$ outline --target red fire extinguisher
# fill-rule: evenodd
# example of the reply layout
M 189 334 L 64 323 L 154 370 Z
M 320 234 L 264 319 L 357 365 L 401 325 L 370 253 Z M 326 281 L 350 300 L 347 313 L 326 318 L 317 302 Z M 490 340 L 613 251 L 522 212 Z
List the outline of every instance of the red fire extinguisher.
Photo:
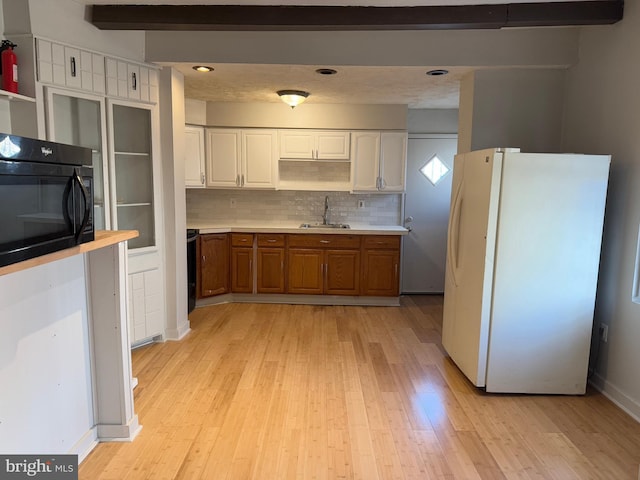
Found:
M 9 92 L 18 93 L 18 74 L 17 57 L 13 50 L 17 45 L 8 40 L 3 40 L 0 46 L 0 58 L 2 78 L 2 89 Z

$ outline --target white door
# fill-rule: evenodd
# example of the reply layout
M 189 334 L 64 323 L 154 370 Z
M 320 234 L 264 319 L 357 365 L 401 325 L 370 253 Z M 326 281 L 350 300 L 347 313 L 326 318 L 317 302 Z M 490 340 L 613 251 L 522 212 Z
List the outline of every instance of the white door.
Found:
M 409 135 L 407 155 L 406 191 L 404 213 L 406 227 L 411 229 L 410 233 L 403 237 L 402 284 L 402 293 L 440 293 L 444 291 L 447 233 L 449 213 L 453 165 L 454 156 L 457 150 L 457 135 L 447 134 Z

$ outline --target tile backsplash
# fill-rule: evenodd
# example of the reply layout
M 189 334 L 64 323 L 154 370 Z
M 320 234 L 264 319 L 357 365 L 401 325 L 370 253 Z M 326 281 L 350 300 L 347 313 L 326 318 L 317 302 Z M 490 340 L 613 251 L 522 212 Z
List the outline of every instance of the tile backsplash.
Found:
M 274 222 L 281 221 L 318 222 L 322 221 L 325 195 L 329 197 L 330 212 L 329 221 L 333 223 L 354 223 L 374 225 L 401 225 L 402 194 L 352 194 L 345 192 L 274 191 L 245 190 L 186 189 L 187 221 L 192 223 L 227 221 L 235 222 L 248 221 Z M 364 208 L 358 208 L 359 201 L 364 201 Z

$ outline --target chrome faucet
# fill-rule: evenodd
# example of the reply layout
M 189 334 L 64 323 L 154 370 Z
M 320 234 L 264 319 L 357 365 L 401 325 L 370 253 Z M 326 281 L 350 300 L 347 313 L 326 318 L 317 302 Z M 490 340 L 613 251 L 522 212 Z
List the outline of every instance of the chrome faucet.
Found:
M 323 225 L 327 225 L 328 224 L 329 204 L 329 197 L 327 196 L 325 196 L 324 208 L 324 212 L 322 217 L 323 219 Z

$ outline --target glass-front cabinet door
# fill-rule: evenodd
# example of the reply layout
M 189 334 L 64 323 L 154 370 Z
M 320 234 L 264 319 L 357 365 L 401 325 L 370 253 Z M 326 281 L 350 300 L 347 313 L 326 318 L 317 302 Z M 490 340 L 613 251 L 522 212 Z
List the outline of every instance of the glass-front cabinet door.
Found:
M 95 230 L 111 229 L 110 215 L 108 168 L 106 123 L 104 99 L 93 95 L 46 87 L 46 96 L 47 130 L 48 140 L 85 147 L 92 149 L 92 162 L 94 178 L 94 214 Z
M 140 236 L 128 242 L 129 250 L 157 246 L 157 220 L 156 216 L 157 204 L 154 158 L 153 126 L 155 106 L 121 102 L 110 101 L 110 126 L 112 130 L 110 137 L 112 156 L 112 202 L 114 206 L 113 219 L 114 228 L 121 230 L 138 230 Z

